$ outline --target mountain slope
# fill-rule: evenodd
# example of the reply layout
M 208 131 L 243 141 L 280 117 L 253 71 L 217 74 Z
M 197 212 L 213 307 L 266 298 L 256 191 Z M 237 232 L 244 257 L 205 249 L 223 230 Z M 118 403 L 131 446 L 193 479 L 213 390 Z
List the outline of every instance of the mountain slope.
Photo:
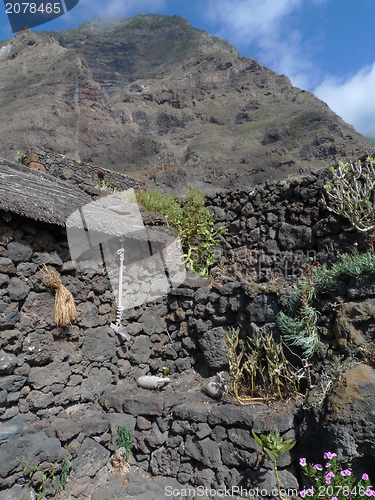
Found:
M 122 21 L 93 21 L 73 30 L 37 35 L 32 32 L 21 32 L 4 48 L 0 57 L 0 71 L 6 78 L 6 85 L 0 89 L 0 104 L 7 103 L 6 109 L 0 108 L 3 140 L 0 153 L 39 144 L 76 158 L 175 187 L 189 183 L 201 186 L 237 187 L 262 182 L 271 177 L 282 178 L 299 171 L 331 164 L 341 158 L 366 152 L 372 148 L 371 144 L 312 94 L 293 87 L 287 77 L 278 75 L 250 58 L 241 57 L 236 49 L 228 43 L 192 27 L 184 18 L 176 17 L 145 15 Z M 46 122 L 54 132 L 49 134 L 44 126 Z M 13 122 L 6 123 L 5 116 L 12 116 Z M 40 66 L 34 68 L 34 61 L 41 61 Z

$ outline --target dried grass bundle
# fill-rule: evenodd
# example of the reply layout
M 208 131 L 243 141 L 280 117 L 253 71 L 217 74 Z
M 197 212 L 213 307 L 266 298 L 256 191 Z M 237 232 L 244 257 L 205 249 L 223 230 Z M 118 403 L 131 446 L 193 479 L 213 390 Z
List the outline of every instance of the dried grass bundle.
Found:
M 56 289 L 54 309 L 54 317 L 56 325 L 59 327 L 70 325 L 76 318 L 77 314 L 73 296 L 62 283 L 58 272 L 53 268 L 47 268 L 45 264 L 41 270 L 43 274 L 43 281 L 46 286 Z

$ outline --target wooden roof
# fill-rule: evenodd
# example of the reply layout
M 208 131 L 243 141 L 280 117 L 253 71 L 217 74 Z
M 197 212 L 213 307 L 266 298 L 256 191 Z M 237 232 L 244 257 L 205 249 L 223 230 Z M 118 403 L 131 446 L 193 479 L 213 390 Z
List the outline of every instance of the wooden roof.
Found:
M 77 187 L 50 175 L 4 159 L 0 159 L 0 210 L 16 214 L 34 220 L 65 227 L 75 228 L 79 230 L 83 228 L 93 232 L 109 235 L 113 237 L 123 237 L 138 240 L 165 243 L 171 242 L 175 235 L 171 235 L 166 228 L 151 229 L 144 226 L 142 218 L 136 203 L 132 203 L 121 198 L 122 193 L 118 192 L 113 195 L 105 196 L 95 201 Z
M 0 159 L 0 209 L 38 221 L 65 226 L 66 221 L 70 214 L 75 210 L 90 202 L 91 198 L 85 194 L 78 188 L 67 183 L 50 175 L 21 165 L 4 159 Z

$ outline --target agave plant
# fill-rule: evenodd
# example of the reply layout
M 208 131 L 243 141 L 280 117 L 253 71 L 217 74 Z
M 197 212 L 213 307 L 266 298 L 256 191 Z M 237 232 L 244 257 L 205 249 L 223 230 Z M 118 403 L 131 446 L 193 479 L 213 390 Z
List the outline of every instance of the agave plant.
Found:
M 252 434 L 258 443 L 263 449 L 267 455 L 269 459 L 273 462 L 277 485 L 278 493 L 280 500 L 285 500 L 282 496 L 281 491 L 280 484 L 277 467 L 277 462 L 281 455 L 285 454 L 288 451 L 296 444 L 296 441 L 293 439 L 284 440 L 280 435 L 279 431 L 272 432 L 267 436 L 261 434 L 258 437 L 252 429 Z

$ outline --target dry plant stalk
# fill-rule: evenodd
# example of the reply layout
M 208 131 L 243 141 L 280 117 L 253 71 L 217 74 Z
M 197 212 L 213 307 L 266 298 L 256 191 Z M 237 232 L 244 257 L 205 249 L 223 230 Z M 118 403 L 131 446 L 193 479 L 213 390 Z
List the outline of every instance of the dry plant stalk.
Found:
M 53 268 L 47 268 L 45 264 L 41 270 L 43 274 L 43 281 L 46 286 L 50 288 L 56 289 L 54 308 L 54 316 L 55 322 L 58 327 L 67 326 L 71 324 L 76 319 L 77 315 L 76 309 L 73 297 L 71 293 L 62 283 L 58 272 Z

